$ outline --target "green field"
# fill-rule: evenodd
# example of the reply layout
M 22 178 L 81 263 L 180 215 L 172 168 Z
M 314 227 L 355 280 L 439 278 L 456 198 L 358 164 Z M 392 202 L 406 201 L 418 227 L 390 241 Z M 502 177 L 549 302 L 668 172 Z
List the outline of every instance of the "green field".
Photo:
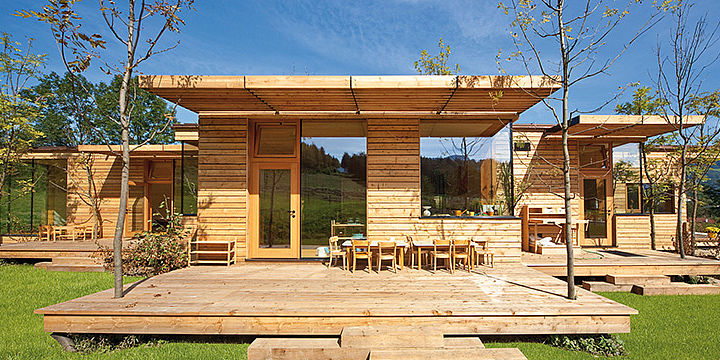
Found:
M 223 343 L 207 343 L 173 340 L 158 347 L 143 346 L 109 353 L 84 355 L 64 352 L 54 340 L 42 330 L 42 316 L 33 314 L 35 309 L 112 287 L 112 276 L 108 273 L 78 273 L 50 272 L 35 269 L 30 265 L 5 265 L 0 265 L 0 283 L 4 286 L 0 296 L 0 322 L 2 326 L 0 333 L 0 359 L 71 359 L 75 358 L 152 359 L 209 359 L 246 358 L 247 344 L 227 342 Z M 640 314 L 632 317 L 632 333 L 618 335 L 624 341 L 629 354 L 625 359 L 720 359 L 720 333 L 717 329 L 720 322 L 720 296 L 656 296 L 646 297 L 625 293 L 604 293 L 603 295 L 639 310 Z M 495 342 L 486 338 L 486 347 L 519 347 L 529 359 L 594 359 L 590 354 L 567 351 L 536 342 Z

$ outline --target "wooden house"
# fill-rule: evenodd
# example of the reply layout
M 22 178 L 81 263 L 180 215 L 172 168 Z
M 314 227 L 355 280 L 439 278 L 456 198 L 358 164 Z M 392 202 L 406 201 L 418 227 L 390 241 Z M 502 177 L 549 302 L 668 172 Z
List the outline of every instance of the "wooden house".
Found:
M 679 194 L 676 185 L 678 167 L 673 158 L 671 148 L 653 149 L 644 160 L 640 157 L 639 144 L 651 137 L 678 130 L 679 126 L 659 116 L 595 115 L 582 115 L 572 119 L 569 129 L 569 149 L 571 160 L 572 215 L 574 220 L 573 239 L 577 247 L 614 247 L 622 249 L 651 249 L 649 214 L 641 190 L 648 182 L 644 168 L 652 173 L 661 171 L 667 173 L 661 180 L 668 182 L 667 193 L 655 207 L 656 249 L 673 249 L 675 240 L 677 198 Z M 547 246 L 535 246 L 534 241 L 545 237 L 557 238 L 564 214 L 561 134 L 558 126 L 546 125 L 516 125 L 514 127 L 514 146 L 513 161 L 517 192 L 515 196 L 519 198 L 518 213 L 523 220 L 523 250 L 541 253 L 565 252 L 564 246 L 556 246 L 557 240 Z M 684 127 L 696 126 L 704 120 L 699 115 L 686 118 Z
M 232 247 L 235 260 L 321 257 L 331 235 L 423 240 L 469 238 L 486 239 L 498 262 L 519 262 L 523 250 L 534 252 L 565 252 L 559 241 L 563 216 L 560 133 L 558 126 L 513 124 L 520 114 L 557 89 L 557 85 L 544 77 L 502 76 L 142 76 L 141 87 L 199 114 L 199 123 L 175 126 L 175 140 L 181 144 L 144 146 L 132 153 L 129 210 L 125 226 L 127 235 L 150 229 L 161 220 L 162 202 L 198 229 L 198 263 L 215 261 L 228 255 L 221 251 Z M 640 192 L 643 183 L 638 160 L 624 165 L 635 178 L 613 179 L 614 149 L 626 148 L 657 135 L 676 130 L 678 126 L 656 116 L 582 116 L 571 120 L 570 141 L 574 242 L 580 247 L 650 248 L 648 217 L 641 205 Z M 86 164 L 91 163 L 95 194 L 99 200 L 103 236 L 113 234 L 119 198 L 120 160 L 112 154 L 116 149 L 101 145 L 85 145 L 75 149 L 39 149 L 28 158 L 60 161 L 68 173 L 64 183 L 66 209 L 54 211 L 62 216 L 48 216 L 30 225 L 51 224 L 92 225 L 92 209 L 82 195 L 89 190 Z M 673 247 L 675 218 L 673 200 L 668 199 L 655 217 L 659 248 Z M 691 116 L 684 126 L 698 125 L 703 119 Z M 536 247 L 536 242 L 549 237 L 553 243 Z

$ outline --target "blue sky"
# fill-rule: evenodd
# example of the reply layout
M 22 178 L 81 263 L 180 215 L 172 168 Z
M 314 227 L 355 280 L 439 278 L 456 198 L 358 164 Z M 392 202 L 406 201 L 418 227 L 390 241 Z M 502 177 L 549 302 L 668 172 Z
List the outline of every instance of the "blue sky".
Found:
M 374 1 L 219 1 L 196 1 L 196 11 L 189 14 L 177 48 L 150 60 L 140 70 L 146 74 L 176 74 L 223 75 L 270 74 L 320 75 L 415 74 L 413 64 L 422 48 L 435 53 L 438 39 L 442 37 L 452 48 L 451 62 L 460 64 L 462 74 L 498 74 L 495 56 L 499 50 L 506 52 L 514 50 L 509 34 L 509 19 L 496 8 L 497 0 L 483 1 L 390 0 Z M 596 107 L 614 96 L 619 86 L 636 81 L 647 85 L 656 66 L 653 51 L 659 42 L 667 38 L 671 22 L 664 20 L 641 38 L 613 67 L 609 73 L 579 84 L 571 95 L 572 109 L 586 110 Z M 0 30 L 11 33 L 17 40 L 27 36 L 35 38 L 35 50 L 49 54 L 48 71 L 63 71 L 56 46 L 47 27 L 39 22 L 10 15 L 17 9 L 38 9 L 41 1 L 17 0 L 0 3 Z M 632 13 L 624 24 L 609 41 L 608 47 L 596 56 L 600 59 L 618 50 L 618 42 L 628 38 L 647 14 L 639 10 Z M 520 123 L 549 123 L 553 121 L 545 108 L 536 106 L 521 116 Z M 716 0 L 696 1 L 695 13 L 707 12 L 712 23 L 720 20 L 720 3 Z M 716 64 L 708 70 L 704 85 L 706 89 L 720 88 L 719 72 L 720 64 Z M 103 25 L 98 15 L 88 15 L 88 26 L 96 31 L 102 31 Z M 80 5 L 85 14 L 92 14 L 97 7 L 97 1 L 85 0 Z M 196 115 L 188 111 L 182 111 L 177 115 L 182 122 L 196 121 Z M 106 80 L 106 76 L 95 70 L 88 75 L 93 80 Z M 511 73 L 526 74 L 517 63 L 508 66 Z M 601 112 L 612 113 L 612 107 L 607 107 Z M 543 56 L 553 56 L 548 50 Z M 621 99 L 629 98 L 629 91 Z M 167 37 L 168 43 L 176 37 Z M 108 55 L 121 55 L 111 51 Z

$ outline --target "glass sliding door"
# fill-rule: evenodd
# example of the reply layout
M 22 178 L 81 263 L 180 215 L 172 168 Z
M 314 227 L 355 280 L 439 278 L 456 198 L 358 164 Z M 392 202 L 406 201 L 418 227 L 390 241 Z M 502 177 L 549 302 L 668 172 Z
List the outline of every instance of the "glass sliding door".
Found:
M 608 216 L 607 191 L 606 184 L 607 182 L 605 178 L 597 178 L 587 179 L 583 179 L 584 215 L 584 219 L 588 221 L 585 230 L 585 239 L 597 239 L 594 245 L 601 246 L 610 245 L 604 240 L 608 239 Z

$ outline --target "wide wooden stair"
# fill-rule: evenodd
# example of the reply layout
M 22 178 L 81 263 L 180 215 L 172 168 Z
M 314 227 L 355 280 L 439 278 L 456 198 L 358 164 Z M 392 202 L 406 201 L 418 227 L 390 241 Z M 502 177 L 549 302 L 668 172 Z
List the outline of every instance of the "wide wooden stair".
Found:
M 379 360 L 420 359 L 436 360 L 479 359 L 485 360 L 498 359 L 527 359 L 520 350 L 515 348 L 500 348 L 486 349 L 478 337 L 446 337 L 437 329 L 410 327 L 378 327 L 363 326 L 343 328 L 340 338 L 258 338 L 248 348 L 248 360 L 275 359 L 306 359 L 313 360 L 356 359 L 360 360 L 371 359 Z

